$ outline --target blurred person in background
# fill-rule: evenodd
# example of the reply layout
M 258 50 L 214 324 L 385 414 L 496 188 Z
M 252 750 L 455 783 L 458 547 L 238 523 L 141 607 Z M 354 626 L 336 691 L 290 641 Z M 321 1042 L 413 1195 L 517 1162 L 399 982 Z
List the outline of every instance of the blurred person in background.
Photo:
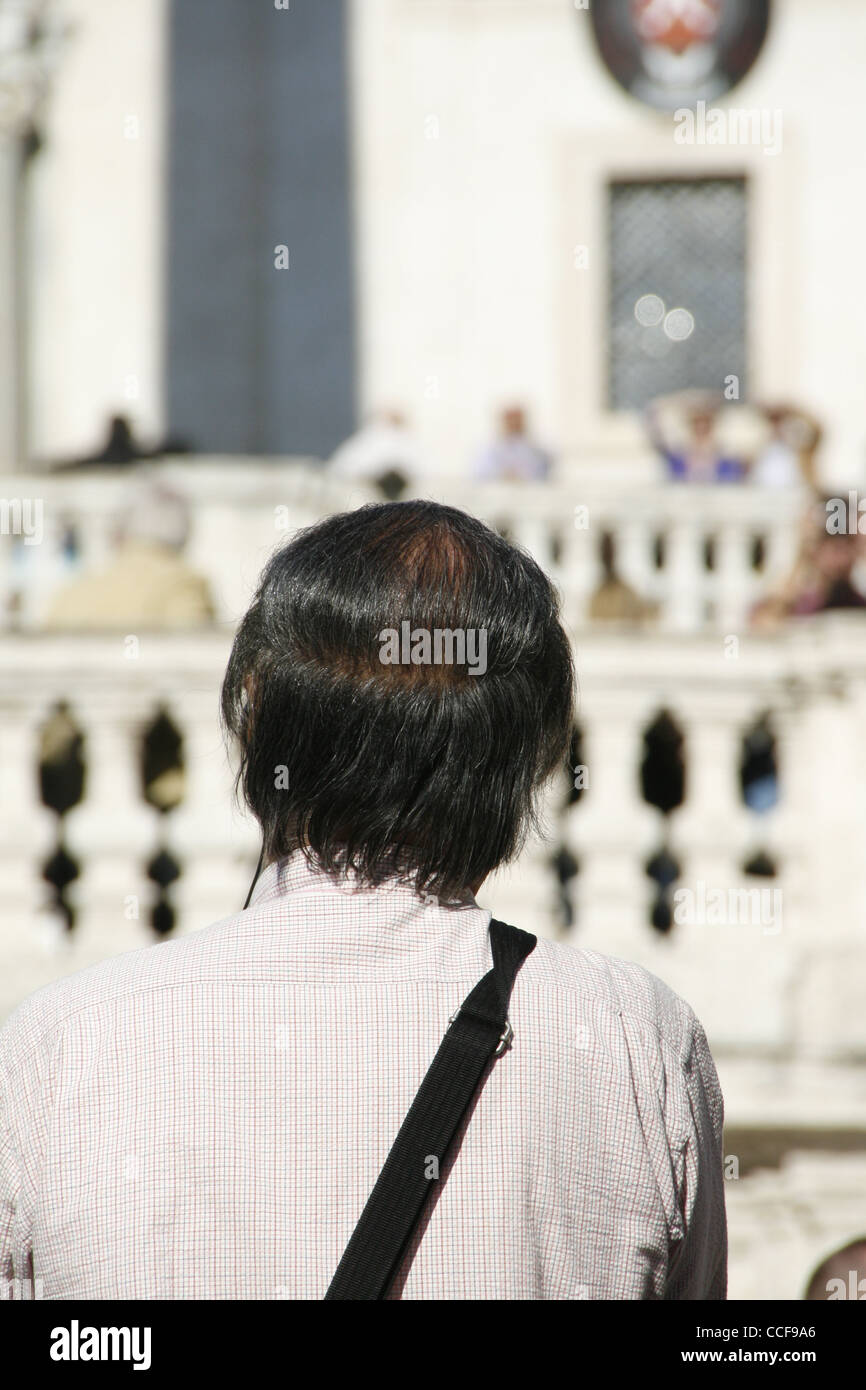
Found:
M 619 574 L 617 567 L 615 538 L 611 532 L 605 532 L 601 538 L 600 555 L 602 577 L 589 602 L 588 615 L 592 621 L 615 621 L 627 623 L 640 623 L 657 616 L 657 605 L 642 598 Z
M 863 555 L 863 537 L 844 534 L 825 534 L 817 536 L 803 580 L 793 596 L 789 611 L 792 616 L 803 616 L 833 610 L 866 608 L 866 595 L 855 578 L 854 572 Z
M 61 588 L 49 606 L 43 620 L 46 628 L 57 630 L 98 630 L 191 628 L 214 620 L 214 605 L 207 579 L 192 569 L 182 555 L 190 530 L 189 506 L 184 498 L 161 482 L 146 482 L 130 492 L 128 503 L 116 526 L 113 553 L 105 569 L 80 575 Z
M 757 486 L 770 488 L 777 487 L 813 486 L 815 482 L 815 456 L 823 435 L 823 429 L 815 417 L 802 408 L 780 404 L 761 407 L 762 413 L 770 429 L 770 437 L 758 453 L 749 469 L 749 480 Z
M 374 412 L 355 433 L 336 449 L 328 464 L 331 476 L 349 483 L 360 482 L 374 487 L 388 500 L 398 500 L 408 489 L 416 487 L 424 473 L 421 449 L 405 415 L 398 409 L 388 408 Z
M 849 1244 L 834 1251 L 816 1268 L 809 1281 L 804 1297 L 804 1301 L 866 1300 L 866 1237 L 860 1237 Z
M 675 397 L 658 399 L 650 403 L 645 412 L 645 423 L 650 442 L 666 462 L 671 480 L 702 483 L 739 482 L 746 476 L 746 466 L 742 459 L 728 455 L 718 442 L 716 428 L 719 403 L 713 398 L 688 392 Z M 671 439 L 666 425 L 662 419 L 662 407 L 672 406 L 686 430 L 685 440 L 678 444 Z
M 866 538 L 858 532 L 829 531 L 827 504 L 835 499 L 828 498 L 808 508 L 801 523 L 798 554 L 790 573 L 778 588 L 752 609 L 752 624 L 758 629 L 768 629 L 791 617 L 801 617 L 834 610 L 860 610 L 866 608 L 866 593 L 856 572 L 863 559 Z
M 472 476 L 474 481 L 544 481 L 550 476 L 553 457 L 530 439 L 526 411 L 521 405 L 511 405 L 502 410 L 499 417 L 499 431 L 496 437 L 479 452 L 474 462 Z

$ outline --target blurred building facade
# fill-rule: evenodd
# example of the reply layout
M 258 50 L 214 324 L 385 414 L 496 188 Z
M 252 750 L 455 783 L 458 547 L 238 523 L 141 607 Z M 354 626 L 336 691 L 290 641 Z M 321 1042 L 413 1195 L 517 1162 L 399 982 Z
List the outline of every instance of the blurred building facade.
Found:
M 864 443 L 860 390 L 864 365 L 861 307 L 853 288 L 862 212 L 860 80 L 866 43 L 866 16 L 855 0 L 775 0 L 768 38 L 751 72 L 718 106 L 765 117 L 763 136 L 678 143 L 675 120 L 626 96 L 599 60 L 588 11 L 560 0 L 331 0 L 324 7 L 297 0 L 287 10 L 218 0 L 205 11 L 192 0 L 139 0 L 120 9 L 88 0 L 4 0 L 3 8 L 52 17 L 62 33 L 52 44 L 51 76 L 34 123 L 40 141 L 24 172 L 27 307 L 27 455 L 44 460 L 90 452 L 109 417 L 124 405 L 146 439 L 180 432 L 207 453 L 327 454 L 339 441 L 302 411 L 299 385 L 314 396 L 330 380 L 335 427 L 349 433 L 352 402 L 364 412 L 398 400 L 424 436 L 443 473 L 459 474 L 504 400 L 525 401 L 543 437 L 577 460 L 633 457 L 646 447 L 632 412 L 608 408 L 619 391 L 610 366 L 628 359 L 611 297 L 612 220 L 627 238 L 629 216 L 664 182 L 685 183 L 700 252 L 701 218 L 727 217 L 733 277 L 741 222 L 747 228 L 745 352 L 732 341 L 728 371 L 743 367 L 743 396 L 801 398 L 831 425 L 823 467 L 833 481 L 860 480 Z M 260 415 L 268 415 L 265 376 L 280 383 L 304 427 L 304 437 L 277 415 L 257 441 L 250 377 L 258 383 Z M 698 332 L 667 355 L 666 366 L 683 386 L 700 337 Z M 203 379 L 210 388 L 213 430 L 204 432 Z M 233 407 L 235 424 L 222 423 L 221 393 Z M 187 358 L 191 341 L 202 364 L 198 377 Z
M 0 0 L 0 256 L 18 290 L 0 340 L 0 501 L 0 867 L 5 888 L 0 929 L 0 1015 L 46 979 L 169 932 L 192 930 L 236 910 L 258 853 L 254 828 L 233 808 L 215 701 L 232 631 L 267 553 L 298 526 L 376 495 L 330 475 L 321 464 L 362 413 L 399 402 L 437 468 L 420 490 L 476 512 L 529 548 L 558 582 L 576 651 L 582 697 L 572 766 L 550 794 L 548 843 L 535 845 L 481 897 L 505 919 L 646 965 L 688 998 L 708 1029 L 727 1099 L 733 1297 L 798 1297 L 816 1260 L 866 1228 L 866 965 L 864 961 L 866 792 L 860 727 L 866 710 L 866 637 L 857 615 L 829 615 L 764 636 L 748 631 L 751 607 L 793 564 L 803 499 L 797 488 L 671 487 L 645 437 L 639 407 L 677 385 L 729 393 L 727 400 L 804 399 L 827 425 L 819 470 L 826 486 L 857 489 L 863 478 L 864 309 L 857 293 L 864 198 L 861 75 L 866 57 L 866 12 L 853 0 L 775 0 L 765 46 L 745 80 L 715 106 L 758 113 L 757 139 L 678 143 L 674 118 L 628 97 L 601 62 L 588 11 L 565 0 L 301 0 L 248 12 L 240 1 Z M 70 634 L 47 626 L 56 594 L 79 573 L 107 567 L 117 518 L 139 474 L 179 490 L 192 505 L 184 559 L 209 585 L 213 620 L 179 634 L 153 627 Z M 470 484 L 467 465 L 505 401 L 522 402 L 557 458 L 549 484 Z M 601 537 L 614 536 L 619 575 L 656 615 L 644 623 L 593 622 L 591 602 L 603 575 Z M 50 462 L 90 458 L 119 412 L 156 457 L 53 471 Z M 632 312 L 643 295 L 693 318 L 649 323 Z

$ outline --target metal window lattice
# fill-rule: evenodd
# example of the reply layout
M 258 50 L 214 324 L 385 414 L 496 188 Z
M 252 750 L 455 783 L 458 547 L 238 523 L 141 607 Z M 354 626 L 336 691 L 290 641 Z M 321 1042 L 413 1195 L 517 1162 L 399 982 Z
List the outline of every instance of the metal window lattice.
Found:
M 727 377 L 738 376 L 740 400 L 746 397 L 746 236 L 747 202 L 745 180 L 729 178 L 680 181 L 616 182 L 610 186 L 610 281 L 608 383 L 608 403 L 611 409 L 640 409 L 655 396 L 689 388 L 723 391 Z M 695 319 L 692 334 L 680 342 L 670 339 L 663 322 L 645 327 L 635 316 L 635 305 L 644 295 L 657 295 L 667 310 L 686 308 Z

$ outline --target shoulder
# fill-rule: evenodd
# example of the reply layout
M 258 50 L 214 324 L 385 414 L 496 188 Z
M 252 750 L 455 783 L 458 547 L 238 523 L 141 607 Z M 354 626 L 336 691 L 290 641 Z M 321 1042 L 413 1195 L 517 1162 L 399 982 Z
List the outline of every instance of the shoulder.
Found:
M 131 996 L 186 983 L 209 970 L 211 963 L 219 960 L 219 942 L 236 918 L 230 917 L 203 930 L 175 940 L 160 942 L 109 958 L 44 986 L 29 996 L 13 1011 L 0 1030 L 0 1062 L 10 1074 L 35 1053 L 46 1051 L 65 1027 L 83 1013 L 110 1009 L 116 1003 Z
M 660 1106 L 668 1133 L 679 1135 L 678 1143 L 685 1143 L 698 1127 L 709 1144 L 720 1145 L 725 1104 L 705 1030 L 689 1003 L 656 976 L 638 964 L 589 950 L 578 950 L 550 940 L 540 940 L 519 973 L 515 990 L 515 1014 L 529 991 L 536 996 L 528 1012 L 552 1044 L 564 1041 L 601 1060 L 606 1053 L 609 1064 L 605 1073 L 612 1086 L 620 1076 L 653 1108 Z
M 659 978 L 638 964 L 590 950 L 576 949 L 561 943 L 541 938 L 523 968 L 525 989 L 563 998 L 572 997 L 595 1010 L 618 1015 L 630 1032 L 650 1046 L 663 1045 L 677 1056 L 684 1066 L 690 1065 L 696 1050 L 705 1047 L 705 1037 L 700 1023 L 689 1004 Z

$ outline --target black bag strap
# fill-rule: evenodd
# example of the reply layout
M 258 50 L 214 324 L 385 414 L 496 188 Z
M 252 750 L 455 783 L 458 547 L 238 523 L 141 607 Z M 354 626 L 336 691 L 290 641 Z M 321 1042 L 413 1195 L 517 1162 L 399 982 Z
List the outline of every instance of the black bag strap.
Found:
M 434 1181 L 427 1176 L 430 1158 L 435 1156 L 441 1173 L 461 1123 L 472 1102 L 490 1060 L 505 1051 L 514 1036 L 508 1021 L 508 1006 L 517 971 L 538 942 L 535 936 L 494 919 L 489 923 L 493 968 L 478 982 L 454 1016 L 399 1131 L 324 1298 L 328 1300 L 378 1300 L 386 1298 L 411 1239 L 434 1189 Z

